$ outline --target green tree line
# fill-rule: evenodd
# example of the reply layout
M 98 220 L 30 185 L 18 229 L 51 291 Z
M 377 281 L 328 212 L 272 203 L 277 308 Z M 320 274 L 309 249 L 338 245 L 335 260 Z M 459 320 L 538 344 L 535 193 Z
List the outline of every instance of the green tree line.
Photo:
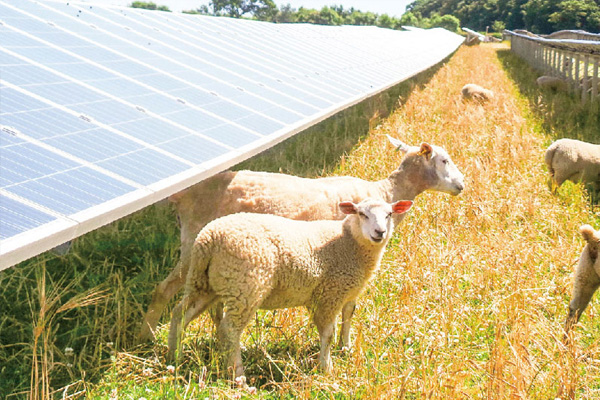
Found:
M 340 5 L 325 6 L 319 10 L 302 7 L 295 9 L 288 3 L 279 7 L 271 0 L 212 0 L 208 5 L 204 5 L 195 10 L 183 12 L 230 17 L 238 18 L 242 17 L 281 23 L 309 23 L 325 25 L 370 25 L 393 29 L 400 29 L 404 25 L 418 26 L 423 28 L 442 27 L 454 32 L 460 28 L 460 21 L 452 15 L 437 15 L 430 18 L 422 18 L 416 21 L 413 15 L 398 17 L 370 12 L 363 12 L 352 7 L 346 8 Z
M 526 29 L 532 32 L 546 34 L 565 29 L 580 29 L 592 32 L 600 32 L 600 0 L 416 0 L 408 6 L 403 18 L 408 14 L 412 14 L 415 19 L 430 18 L 436 15 L 453 15 L 460 20 L 461 26 L 465 26 L 478 31 L 485 31 L 487 27 L 498 32 L 504 28 L 509 29 Z
M 440 27 L 456 32 L 462 25 L 481 32 L 487 29 L 493 32 L 500 32 L 504 29 L 526 29 L 535 33 L 548 33 L 565 29 L 581 29 L 591 32 L 600 32 L 600 0 L 417 0 L 407 6 L 407 11 L 400 17 L 361 11 L 353 8 L 345 8 L 340 5 L 325 6 L 319 10 L 302 7 L 296 9 L 287 4 L 277 7 L 273 0 L 211 0 L 208 5 L 202 5 L 198 9 L 183 12 L 190 13 L 241 18 L 249 18 L 280 23 L 308 23 L 328 25 L 371 25 L 398 30 L 403 26 L 412 26 L 424 28 Z M 155 9 L 169 11 L 168 7 L 137 1 L 132 3 L 132 7 Z

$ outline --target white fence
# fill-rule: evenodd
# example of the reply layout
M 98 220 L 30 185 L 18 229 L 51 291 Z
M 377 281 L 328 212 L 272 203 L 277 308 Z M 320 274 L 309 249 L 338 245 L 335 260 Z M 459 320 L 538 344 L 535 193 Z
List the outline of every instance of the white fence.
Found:
M 525 60 L 534 68 L 543 74 L 562 78 L 576 95 L 581 96 L 582 101 L 598 101 L 599 87 L 600 43 L 598 39 L 599 35 L 586 34 L 586 39 L 549 39 L 530 34 L 524 34 L 505 30 L 504 34 L 510 38 L 512 51 Z

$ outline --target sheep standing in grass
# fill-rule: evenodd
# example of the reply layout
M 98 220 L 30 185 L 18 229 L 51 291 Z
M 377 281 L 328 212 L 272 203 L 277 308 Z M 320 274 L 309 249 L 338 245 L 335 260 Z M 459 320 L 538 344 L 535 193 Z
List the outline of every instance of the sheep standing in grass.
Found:
M 591 184 L 595 190 L 599 189 L 598 185 L 600 180 L 600 145 L 597 145 L 573 139 L 559 139 L 551 144 L 548 148 L 545 154 L 545 160 L 551 177 L 549 183 L 550 187 L 553 192 L 567 180 L 574 182 L 582 181 Z
M 392 215 L 405 213 L 412 205 L 412 201 L 400 201 L 390 204 L 380 200 L 366 199 L 359 203 L 343 202 L 339 204 L 340 211 L 348 216 L 342 221 L 297 221 L 273 215 L 246 213 L 234 214 L 217 219 L 202 229 L 194 243 L 183 300 L 174 308 L 169 335 L 169 357 L 173 359 L 183 329 L 213 303 L 222 302 L 227 310 L 217 329 L 218 340 L 228 367 L 232 367 L 236 376 L 244 375 L 240 351 L 240 335 L 258 309 L 277 309 L 304 306 L 309 309 L 320 335 L 321 349 L 319 359 L 322 368 L 326 373 L 332 369 L 330 351 L 336 317 L 347 302 L 354 302 L 378 267 L 385 248 L 394 228 Z
M 490 100 L 494 97 L 494 93 L 490 90 L 484 88 L 478 85 L 470 83 L 463 86 L 461 92 L 463 99 L 472 100 L 470 99 L 476 100 L 481 102 Z
M 283 174 L 245 171 L 221 173 L 170 197 L 176 206 L 181 226 L 181 249 L 180 260 L 175 269 L 157 286 L 143 322 L 140 339 L 147 340 L 152 337 L 161 314 L 167 303 L 183 286 L 188 269 L 193 242 L 201 229 L 212 220 L 232 213 L 247 212 L 278 215 L 296 220 L 338 220 L 345 217 L 335 205 L 344 200 L 358 202 L 368 197 L 379 198 L 391 202 L 403 199 L 412 200 L 421 193 L 427 190 L 439 191 L 457 195 L 464 189 L 464 177 L 443 148 L 423 143 L 419 146 L 410 146 L 388 135 L 388 139 L 397 149 L 405 154 L 399 168 L 386 179 L 374 182 L 352 177 L 331 177 L 314 179 L 302 178 Z M 354 304 L 350 303 L 342 312 L 341 346 L 349 346 L 350 320 L 354 311 Z M 214 319 L 217 325 L 222 313 L 218 304 Z M 404 217 L 400 215 L 395 218 L 397 224 Z
M 567 82 L 562 79 L 558 77 L 550 76 L 544 76 L 537 77 L 536 82 L 539 87 L 545 89 L 550 89 L 554 91 L 568 91 L 568 86 Z
M 577 323 L 581 315 L 589 303 L 593 295 L 600 285 L 600 263 L 598 256 L 600 245 L 600 231 L 596 231 L 589 225 L 583 225 L 580 229 L 581 234 L 587 243 L 582 252 L 576 271 L 574 284 L 572 294 L 572 300 L 570 301 L 568 314 L 565 324 L 565 330 L 567 334 L 576 322 Z

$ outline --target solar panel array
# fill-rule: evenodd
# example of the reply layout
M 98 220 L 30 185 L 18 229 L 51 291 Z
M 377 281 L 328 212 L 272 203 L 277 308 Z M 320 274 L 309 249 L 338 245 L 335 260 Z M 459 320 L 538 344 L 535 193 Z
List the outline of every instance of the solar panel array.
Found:
M 178 191 L 263 150 L 341 110 L 410 77 L 441 61 L 459 46 L 464 38 L 442 29 L 402 32 L 372 27 L 335 27 L 300 24 L 283 24 L 90 5 L 85 3 L 17 0 L 0 1 L 0 266 L 1 270 L 141 208 Z

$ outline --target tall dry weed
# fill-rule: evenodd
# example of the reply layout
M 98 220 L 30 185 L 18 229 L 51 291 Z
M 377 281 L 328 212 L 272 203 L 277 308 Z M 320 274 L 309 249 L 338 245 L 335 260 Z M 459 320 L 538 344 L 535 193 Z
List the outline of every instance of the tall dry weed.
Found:
M 572 349 L 565 349 L 560 340 L 574 264 L 582 248 L 577 227 L 593 220 L 585 194 L 576 186 L 571 197 L 551 196 L 546 184 L 547 174 L 543 161 L 544 146 L 551 138 L 539 127 L 544 124 L 530 112 L 530 105 L 509 78 L 497 57 L 498 46 L 462 47 L 422 90 L 415 90 L 398 111 L 369 136 L 345 161 L 338 173 L 351 173 L 373 179 L 385 177 L 398 163 L 397 155 L 385 145 L 384 133 L 392 134 L 409 143 L 417 144 L 424 140 L 445 147 L 466 176 L 466 190 L 457 198 L 431 193 L 417 198 L 412 213 L 397 229 L 398 241 L 389 248 L 382 271 L 361 301 L 362 323 L 369 325 L 373 333 L 361 337 L 366 348 L 380 348 L 382 338 L 396 338 L 400 355 L 388 359 L 401 371 L 411 367 L 415 370 L 408 380 L 409 392 L 427 398 L 486 398 L 493 399 L 569 397 L 569 393 L 598 393 L 598 375 L 586 376 Z M 477 83 L 495 92 L 495 97 L 490 103 L 463 102 L 458 93 L 465 83 Z M 382 288 L 392 286 L 387 296 L 376 296 Z M 597 349 L 594 345 L 590 350 L 597 359 Z M 378 160 L 376 168 L 368 160 Z

